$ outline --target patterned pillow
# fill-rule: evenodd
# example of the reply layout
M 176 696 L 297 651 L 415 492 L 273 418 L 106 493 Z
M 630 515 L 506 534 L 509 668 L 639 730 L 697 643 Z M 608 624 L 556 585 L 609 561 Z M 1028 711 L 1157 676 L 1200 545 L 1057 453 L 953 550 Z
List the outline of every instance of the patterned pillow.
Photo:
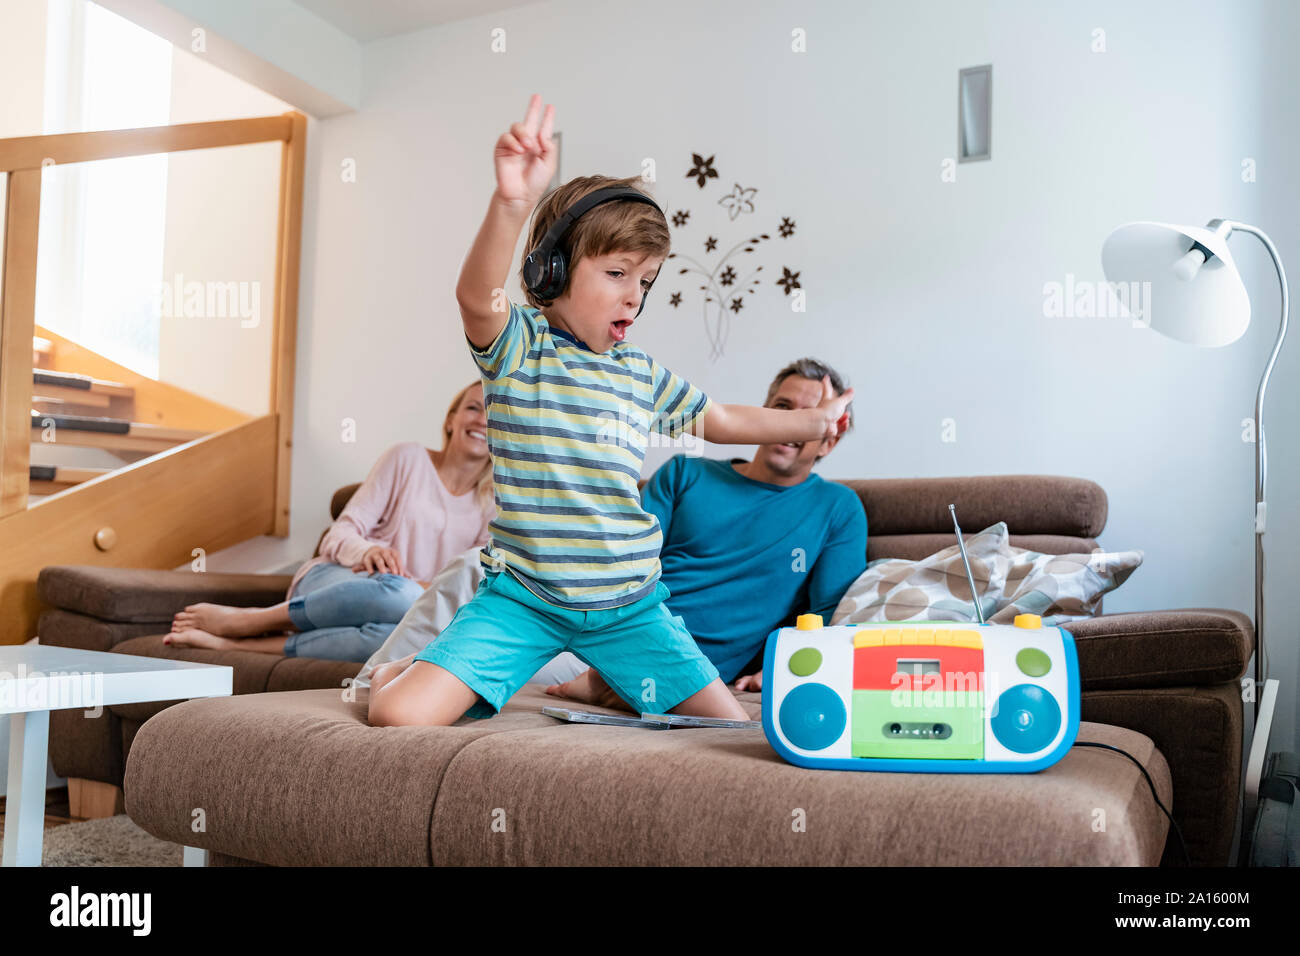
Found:
M 966 548 L 986 622 L 1010 624 L 1018 613 L 1040 614 L 1046 627 L 1092 617 L 1102 595 L 1120 586 L 1143 561 L 1143 551 L 1105 552 L 1060 555 L 1040 553 L 1010 546 L 1006 522 L 1000 522 L 966 539 Z M 872 561 L 844 595 L 830 620 L 832 625 L 887 621 L 924 620 L 969 622 L 976 620 L 971 591 L 958 545 L 954 544 L 920 561 L 887 558 Z

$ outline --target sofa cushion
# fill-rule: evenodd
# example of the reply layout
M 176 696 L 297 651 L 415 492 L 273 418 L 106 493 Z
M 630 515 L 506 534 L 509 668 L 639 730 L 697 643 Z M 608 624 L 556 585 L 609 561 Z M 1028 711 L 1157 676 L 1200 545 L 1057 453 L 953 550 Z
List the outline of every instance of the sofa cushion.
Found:
M 1137 767 L 1122 755 L 1077 747 L 1058 763 L 1037 774 L 923 774 L 809 770 L 786 763 L 775 754 L 761 731 L 695 730 L 655 732 L 604 726 L 564 725 L 488 736 L 465 748 L 446 772 L 434 811 L 431 842 L 435 865 L 879 865 L 1158 865 L 1168 826 Z M 1128 751 L 1148 769 L 1166 807 L 1171 799 L 1169 767 L 1148 737 L 1122 728 L 1083 722 L 1078 739 L 1107 743 Z M 510 702 L 516 707 L 540 706 L 546 696 L 526 688 Z M 502 833 L 492 829 L 493 814 L 506 822 Z
M 946 534 L 951 542 L 952 520 L 947 505 L 955 504 L 962 527 L 981 528 L 1005 520 L 1017 535 L 1058 535 L 1079 538 L 1094 538 L 1104 530 L 1107 516 L 1107 497 L 1100 485 L 1088 479 L 1038 475 L 997 475 L 952 477 L 843 480 L 839 482 L 857 492 L 867 514 L 870 534 L 877 535 Z M 916 557 L 938 550 L 932 547 Z
M 126 810 L 137 824 L 161 839 L 203 847 L 234 857 L 276 865 L 503 864 L 988 864 L 1156 865 L 1168 827 L 1136 765 L 1118 754 L 1078 747 L 1052 768 L 1033 775 L 943 775 L 812 771 L 781 762 L 758 730 L 647 730 L 560 723 L 539 713 L 541 705 L 556 702 L 537 687 L 524 687 L 496 717 L 443 727 L 374 728 L 365 723 L 367 693 L 350 703 L 331 689 L 190 701 L 171 708 L 138 729 L 125 774 Z M 1147 737 L 1121 728 L 1083 722 L 1078 737 L 1122 747 L 1146 767 L 1167 807 L 1171 800 L 1169 767 Z M 751 716 L 759 714 L 759 694 L 736 695 Z M 196 808 L 204 810 L 205 830 L 196 833 L 190 826 Z
M 274 692 L 322 688 L 335 688 L 341 693 L 352 684 L 362 665 L 356 662 L 309 658 L 276 658 L 277 663 L 271 672 L 265 691 Z
M 269 606 L 283 601 L 292 576 L 276 574 L 238 574 L 70 565 L 59 565 L 44 568 L 38 576 L 37 591 L 39 599 L 46 604 L 106 620 L 133 623 L 163 623 L 170 626 L 175 613 L 189 604 L 206 601 L 239 606 Z
M 1081 719 L 1131 728 L 1149 737 L 1169 763 L 1178 806 L 1170 806 L 1186 839 L 1187 853 L 1194 866 L 1233 866 L 1233 848 L 1239 812 L 1243 738 L 1243 712 L 1240 688 L 1235 682 L 1202 687 L 1174 687 L 1151 690 L 1102 690 L 1083 693 Z M 1171 865 L 1184 865 L 1179 847 L 1166 846 L 1165 860 Z
M 84 614 L 56 608 L 42 612 L 38 620 L 38 639 L 43 644 L 109 653 L 119 644 L 130 639 L 159 633 L 170 626 L 157 623 L 126 623 L 104 620 Z
M 232 692 L 235 696 L 273 691 L 319 688 L 343 688 L 345 679 L 354 677 L 361 665 L 356 663 L 303 658 L 290 658 L 250 651 L 216 650 L 163 644 L 164 633 L 158 633 L 121 642 L 113 648 L 114 652 L 158 658 L 228 666 L 232 668 Z M 120 718 L 143 722 L 178 701 L 149 701 L 135 703 L 110 705 L 107 709 Z
M 452 727 L 372 727 L 366 722 L 367 692 L 351 702 L 331 688 L 188 701 L 169 708 L 140 727 L 133 741 L 124 778 L 126 811 L 143 829 L 164 840 L 211 849 L 239 858 L 276 865 L 382 866 L 389 865 L 430 865 L 429 825 L 445 769 L 468 745 L 485 736 L 546 727 L 556 722 L 535 710 L 519 708 L 483 721 L 465 720 Z M 204 832 L 193 832 L 194 810 L 203 809 Z
M 1164 611 L 1120 613 L 1069 623 L 1065 628 L 1075 637 L 1084 690 L 1131 688 L 1135 689 L 1206 685 L 1238 680 L 1244 674 L 1254 650 L 1252 619 L 1238 610 L 1190 608 Z
M 868 540 L 867 559 L 873 561 L 888 558 L 901 558 L 909 560 L 920 560 L 956 542 L 953 531 L 946 532 L 903 534 L 877 534 L 871 529 Z M 1099 546 L 1095 538 L 1083 538 L 1060 535 L 1039 534 L 1025 535 L 1012 534 L 1009 539 L 1010 546 L 1051 554 L 1085 553 L 1096 550 Z

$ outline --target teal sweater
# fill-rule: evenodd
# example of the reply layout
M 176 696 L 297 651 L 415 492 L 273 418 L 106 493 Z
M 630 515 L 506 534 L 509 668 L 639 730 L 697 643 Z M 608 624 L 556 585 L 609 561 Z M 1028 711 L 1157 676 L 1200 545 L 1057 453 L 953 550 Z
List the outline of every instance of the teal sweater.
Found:
M 753 480 L 736 472 L 732 462 L 678 455 L 659 468 L 642 490 L 642 507 L 659 521 L 664 539 L 660 556 L 663 582 L 672 594 L 666 602 L 672 614 L 679 615 L 724 682 L 732 682 L 760 650 L 772 629 L 793 624 L 797 613 L 820 613 L 827 624 L 843 593 L 866 568 L 867 521 L 859 497 L 850 488 L 812 475 L 796 486 L 782 486 Z

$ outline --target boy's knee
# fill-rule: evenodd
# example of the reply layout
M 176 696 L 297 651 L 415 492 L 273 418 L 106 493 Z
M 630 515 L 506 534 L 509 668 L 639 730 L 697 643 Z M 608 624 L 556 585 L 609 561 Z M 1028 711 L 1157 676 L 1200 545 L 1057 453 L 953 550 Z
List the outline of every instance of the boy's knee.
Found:
M 456 722 L 463 714 L 455 712 L 455 705 L 450 702 L 436 699 L 431 701 L 416 693 L 408 686 L 388 686 L 375 690 L 372 686 L 368 709 L 368 721 L 373 726 L 448 726 Z M 394 670 L 385 680 L 386 684 L 400 674 L 400 670 Z M 378 669 L 375 674 L 380 677 Z
M 409 706 L 404 705 L 399 696 L 390 692 L 385 694 L 382 688 L 378 691 L 372 691 L 368 709 L 368 721 L 373 726 L 405 726 L 416 722 Z
M 372 672 L 370 678 L 370 687 L 371 701 L 373 702 L 377 693 L 388 683 L 392 680 L 395 675 L 396 669 L 393 662 L 377 666 Z

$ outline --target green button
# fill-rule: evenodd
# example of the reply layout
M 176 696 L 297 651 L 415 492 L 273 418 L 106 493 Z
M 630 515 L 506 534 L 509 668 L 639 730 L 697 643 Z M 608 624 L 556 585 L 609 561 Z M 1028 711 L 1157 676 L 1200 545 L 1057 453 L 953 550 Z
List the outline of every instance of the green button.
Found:
M 789 667 L 792 673 L 801 677 L 810 675 L 816 672 L 822 663 L 822 654 L 817 648 L 807 647 L 794 652 L 789 661 Z
M 1051 667 L 1051 659 L 1043 650 L 1030 647 L 1021 650 L 1016 657 L 1016 663 L 1020 670 L 1028 676 L 1041 677 L 1048 673 Z

